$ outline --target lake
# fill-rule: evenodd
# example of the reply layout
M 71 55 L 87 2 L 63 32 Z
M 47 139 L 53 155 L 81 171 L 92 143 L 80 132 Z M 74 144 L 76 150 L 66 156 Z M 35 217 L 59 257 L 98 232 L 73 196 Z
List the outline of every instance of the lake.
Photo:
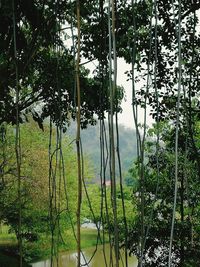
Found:
M 89 264 L 86 264 L 90 259 L 95 249 L 94 247 L 85 249 L 83 250 L 84 258 L 82 255 L 81 259 L 81 263 L 86 265 L 84 266 L 95 267 L 102 267 L 106 266 L 105 260 L 105 256 L 107 261 L 107 266 L 113 266 L 108 264 L 111 262 L 109 261 L 110 257 L 110 247 L 107 243 L 104 247 L 105 247 L 104 252 L 106 253 L 103 253 L 103 246 L 101 245 L 98 246 L 98 250 L 97 251 L 92 259 Z M 58 262 L 58 266 L 55 262 L 54 267 L 76 267 L 77 252 L 73 252 L 69 251 L 71 252 L 60 253 L 59 255 Z M 37 262 L 31 264 L 32 267 L 50 267 L 50 260 L 46 260 Z M 128 266 L 131 267 L 137 267 L 137 261 L 136 257 L 132 256 L 133 257 L 128 257 Z M 120 260 L 120 267 L 121 267 L 125 266 L 124 253 L 124 251 L 120 250 L 122 260 Z

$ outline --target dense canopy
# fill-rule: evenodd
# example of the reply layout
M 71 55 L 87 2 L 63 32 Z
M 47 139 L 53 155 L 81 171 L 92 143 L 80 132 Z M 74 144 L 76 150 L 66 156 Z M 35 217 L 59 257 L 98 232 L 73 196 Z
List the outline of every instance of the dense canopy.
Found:
M 68 33 L 64 30 L 66 24 L 69 32 L 71 26 L 73 31 L 75 26 L 73 22 L 74 20 L 73 7 L 66 1 L 33 1 L 2 1 L 0 7 L 1 11 L 0 48 L 1 53 L 0 57 L 1 61 L 0 70 L 1 83 L 0 106 L 0 122 L 11 122 L 16 123 L 15 96 L 16 79 L 20 94 L 19 100 L 20 120 L 23 121 L 25 114 L 31 112 L 34 118 L 40 125 L 44 119 L 51 115 L 54 122 L 67 122 L 71 116 L 75 117 L 77 101 L 75 89 L 76 88 L 75 75 L 75 58 L 76 48 L 67 46 L 65 40 Z M 81 121 L 83 127 L 90 123 L 94 124 L 94 113 L 103 118 L 103 111 L 109 109 L 108 96 L 108 88 L 107 73 L 102 77 L 105 81 L 103 87 L 101 81 L 102 79 L 97 71 L 93 78 L 88 77 L 89 71 L 82 66 L 80 75 L 81 83 Z M 14 44 L 14 35 L 16 35 L 16 44 Z M 100 101 L 103 95 L 104 100 Z M 118 95 L 119 99 L 123 96 Z M 73 36 L 75 42 L 76 37 Z

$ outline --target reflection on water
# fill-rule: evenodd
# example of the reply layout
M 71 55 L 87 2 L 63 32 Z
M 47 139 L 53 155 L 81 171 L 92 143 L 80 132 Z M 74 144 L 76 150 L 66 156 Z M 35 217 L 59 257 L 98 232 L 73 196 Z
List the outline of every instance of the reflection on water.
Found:
M 10 254 L 6 255 L 5 253 L 0 252 L 0 267 L 19 267 L 20 265 L 18 258 L 17 260 L 16 257 L 9 255 Z M 23 267 L 29 267 L 31 266 L 23 262 Z M 42 266 L 44 266 L 43 264 Z
M 110 253 L 109 245 L 104 245 L 105 249 L 103 251 L 103 246 L 98 246 L 98 249 L 91 261 L 90 260 L 95 248 L 90 248 L 83 250 L 84 257 L 83 254 L 81 258 L 81 262 L 84 266 L 93 267 L 97 267 L 112 266 L 111 262 L 112 262 L 111 258 L 112 256 Z M 72 252 L 68 252 L 66 253 L 62 253 L 59 255 L 58 264 L 55 263 L 54 266 L 55 267 L 58 265 L 58 267 L 76 267 L 76 264 L 77 254 Z M 41 261 L 41 262 L 34 263 L 33 262 L 32 267 L 50 267 L 50 260 Z M 137 261 L 135 257 L 128 257 L 128 266 L 131 267 L 137 267 Z M 121 255 L 120 266 L 121 267 L 125 266 L 125 260 L 124 253 L 125 252 L 121 251 Z M 114 261 L 114 256 L 113 258 L 113 263 Z M 91 262 L 88 264 L 89 260 Z

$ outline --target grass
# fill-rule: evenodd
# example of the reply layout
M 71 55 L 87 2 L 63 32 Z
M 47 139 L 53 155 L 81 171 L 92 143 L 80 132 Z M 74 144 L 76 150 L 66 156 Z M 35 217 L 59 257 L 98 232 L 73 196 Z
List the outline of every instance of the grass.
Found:
M 51 244 L 50 237 L 43 234 L 37 242 L 24 242 L 23 246 L 24 248 L 24 256 L 27 262 L 36 261 L 49 258 L 51 253 Z M 9 227 L 5 225 L 1 226 L 0 237 L 0 250 L 5 252 L 9 252 L 10 255 L 15 255 L 17 250 L 17 241 L 16 237 L 14 233 L 9 233 Z M 91 247 L 96 245 L 97 239 L 98 231 L 94 229 L 82 228 L 81 231 L 81 245 L 82 249 Z M 67 230 L 63 235 L 63 240 L 66 242 L 59 245 L 59 251 L 61 252 L 72 250 L 76 250 L 77 245 L 75 239 L 71 230 Z M 105 242 L 108 242 L 108 238 L 109 237 L 105 236 Z M 102 232 L 101 235 L 101 240 L 102 238 Z
M 0 249 L 4 248 L 15 247 L 17 246 L 17 239 L 15 233 L 10 232 L 9 229 L 10 229 L 9 226 L 5 225 L 2 225 L 1 223 L 0 228 Z

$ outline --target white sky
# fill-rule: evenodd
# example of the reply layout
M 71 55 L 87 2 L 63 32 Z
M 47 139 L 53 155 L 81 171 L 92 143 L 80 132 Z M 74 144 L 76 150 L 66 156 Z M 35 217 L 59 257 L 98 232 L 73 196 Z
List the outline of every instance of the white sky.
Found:
M 133 116 L 132 105 L 132 82 L 131 80 L 127 81 L 127 76 L 124 72 L 128 70 L 130 71 L 131 70 L 131 66 L 126 63 L 121 57 L 117 61 L 118 65 L 117 78 L 117 84 L 123 86 L 125 90 L 125 98 L 122 102 L 122 107 L 123 111 L 122 114 L 119 114 L 119 123 L 122 124 L 127 127 L 131 128 L 135 128 Z M 144 122 L 144 114 L 143 109 L 139 108 L 138 109 L 138 120 L 142 125 Z M 153 123 L 153 119 L 149 116 L 149 109 L 147 106 L 147 123 L 149 126 Z M 141 84 L 137 84 L 134 86 L 141 86 Z
M 125 63 L 125 61 L 121 58 L 119 58 L 117 61 L 118 66 L 117 77 L 117 84 L 124 87 L 125 91 L 125 98 L 122 103 L 122 107 L 123 111 L 122 113 L 118 115 L 120 125 L 121 124 L 122 124 L 127 127 L 134 128 L 134 124 L 132 108 L 132 82 L 131 80 L 127 81 L 127 76 L 125 73 L 125 71 L 132 69 L 130 68 L 132 67 Z

